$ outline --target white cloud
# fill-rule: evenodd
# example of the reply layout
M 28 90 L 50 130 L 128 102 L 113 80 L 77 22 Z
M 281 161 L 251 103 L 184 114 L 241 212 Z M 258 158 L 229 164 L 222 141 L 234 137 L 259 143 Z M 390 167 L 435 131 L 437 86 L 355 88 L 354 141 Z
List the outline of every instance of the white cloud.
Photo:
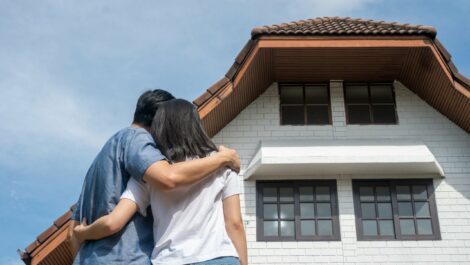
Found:
M 84 99 L 79 97 L 70 86 L 70 84 L 63 84 L 49 74 L 45 68 L 35 63 L 26 56 L 19 54 L 13 55 L 0 53 L 3 59 L 0 63 L 0 72 L 3 76 L 0 80 L 0 97 L 3 101 L 0 105 L 1 134 L 0 143 L 2 150 L 0 157 L 0 162 L 14 158 L 14 152 L 26 152 L 32 156 L 45 155 L 55 144 L 68 143 L 80 143 L 81 147 L 97 149 L 102 144 L 108 132 L 98 131 L 93 125 L 93 110 L 85 107 L 83 103 Z

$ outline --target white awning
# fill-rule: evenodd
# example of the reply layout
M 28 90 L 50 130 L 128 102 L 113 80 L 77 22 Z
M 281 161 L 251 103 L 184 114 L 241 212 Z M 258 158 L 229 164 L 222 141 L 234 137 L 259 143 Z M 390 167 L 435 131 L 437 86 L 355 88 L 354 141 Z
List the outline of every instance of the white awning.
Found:
M 275 179 L 296 176 L 311 176 L 344 174 L 357 175 L 372 175 L 376 176 L 391 175 L 406 175 L 410 176 L 425 175 L 444 176 L 444 172 L 434 156 L 424 143 L 411 140 L 374 139 L 374 140 L 295 140 L 261 141 L 259 146 L 244 174 L 245 179 Z

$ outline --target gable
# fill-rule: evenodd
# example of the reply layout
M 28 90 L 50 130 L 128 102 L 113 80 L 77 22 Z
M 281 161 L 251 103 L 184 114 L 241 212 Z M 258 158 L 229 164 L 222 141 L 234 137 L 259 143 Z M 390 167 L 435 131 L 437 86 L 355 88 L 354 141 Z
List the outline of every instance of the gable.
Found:
M 252 33 L 252 39 L 248 41 L 225 76 L 194 101 L 209 135 L 214 135 L 237 115 L 245 107 L 264 91 L 268 84 L 276 81 L 303 82 L 325 81 L 333 79 L 349 81 L 382 81 L 399 80 L 428 103 L 466 131 L 470 132 L 470 81 L 459 73 L 453 64 L 450 55 L 435 37 L 436 31 L 432 27 L 366 20 L 354 20 L 347 18 L 323 18 L 314 20 L 295 22 L 267 27 L 255 28 Z

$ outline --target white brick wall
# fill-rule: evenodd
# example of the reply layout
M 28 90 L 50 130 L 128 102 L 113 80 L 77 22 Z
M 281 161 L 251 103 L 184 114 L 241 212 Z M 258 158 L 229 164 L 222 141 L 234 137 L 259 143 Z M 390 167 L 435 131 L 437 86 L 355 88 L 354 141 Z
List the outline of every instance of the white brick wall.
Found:
M 353 176 L 347 175 L 333 176 L 337 179 L 340 219 L 341 241 L 323 242 L 256 242 L 256 221 L 255 182 L 240 180 L 243 188 L 242 205 L 247 230 L 250 264 L 320 264 L 324 263 L 343 264 L 362 264 L 366 263 L 383 264 L 470 264 L 470 138 L 468 134 L 422 100 L 399 82 L 395 82 L 395 87 L 399 125 L 346 125 L 342 82 L 330 82 L 333 124 L 322 126 L 279 126 L 279 104 L 277 83 L 273 84 L 219 133 L 213 138 L 217 143 L 227 145 L 238 150 L 242 158 L 242 167 L 246 167 L 261 139 L 302 139 L 393 138 L 397 139 L 410 138 L 419 139 L 426 144 L 436 157 L 446 173 L 446 179 L 435 179 L 436 197 L 442 240 L 436 241 L 357 241 L 351 183 Z

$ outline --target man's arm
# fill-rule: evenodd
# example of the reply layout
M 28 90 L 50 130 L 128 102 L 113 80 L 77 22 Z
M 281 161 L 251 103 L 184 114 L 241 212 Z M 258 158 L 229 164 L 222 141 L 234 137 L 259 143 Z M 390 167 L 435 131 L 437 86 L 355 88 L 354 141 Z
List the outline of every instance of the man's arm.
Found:
M 219 150 L 216 154 L 204 158 L 171 164 L 164 160 L 153 163 L 145 172 L 143 180 L 150 184 L 164 190 L 169 190 L 196 182 L 209 175 L 221 167 L 229 167 L 238 173 L 240 169 L 240 159 L 235 150 L 221 146 Z
M 230 238 L 236 249 L 240 259 L 241 265 L 248 265 L 247 243 L 240 207 L 240 202 L 239 195 L 234 195 L 228 197 L 223 200 L 223 210 L 224 214 L 225 226 L 227 233 Z
M 84 241 L 89 240 L 96 240 L 104 238 L 112 235 L 118 232 L 130 221 L 133 216 L 139 209 L 138 205 L 134 201 L 127 199 L 121 199 L 118 204 L 113 210 L 110 214 L 101 217 L 91 224 L 87 225 L 85 220 L 79 225 L 74 224 L 73 230 L 76 240 L 79 244 Z

